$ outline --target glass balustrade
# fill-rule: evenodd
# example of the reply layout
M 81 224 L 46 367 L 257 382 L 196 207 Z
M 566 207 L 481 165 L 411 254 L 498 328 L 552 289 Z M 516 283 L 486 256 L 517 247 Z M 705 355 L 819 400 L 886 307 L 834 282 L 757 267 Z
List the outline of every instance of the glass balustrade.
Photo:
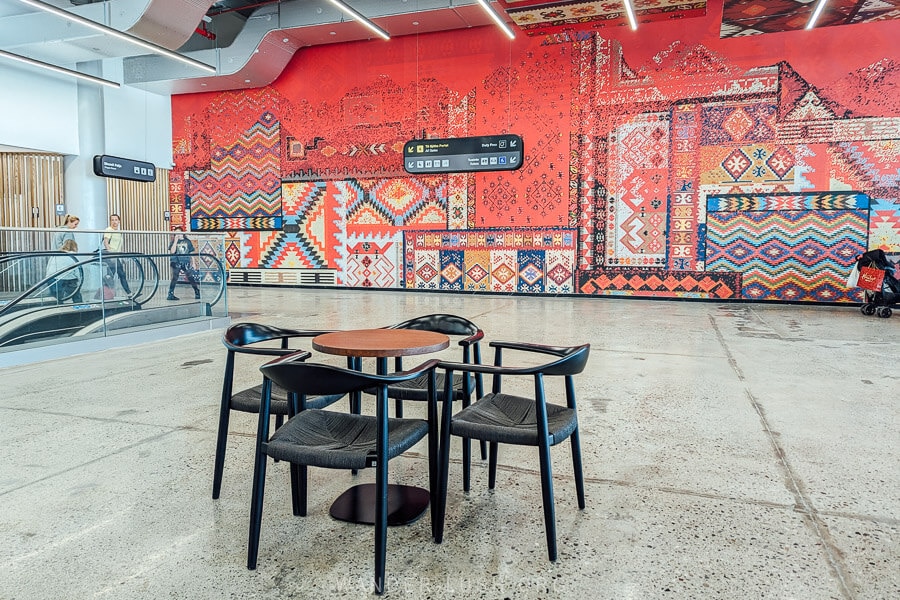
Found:
M 0 353 L 51 344 L 58 344 L 198 321 L 227 318 L 227 272 L 224 266 L 224 236 L 220 234 L 186 233 L 183 243 L 172 245 L 176 238 L 169 232 L 121 231 L 125 245 L 120 253 L 112 253 L 102 247 L 103 230 L 19 228 L 0 228 Z

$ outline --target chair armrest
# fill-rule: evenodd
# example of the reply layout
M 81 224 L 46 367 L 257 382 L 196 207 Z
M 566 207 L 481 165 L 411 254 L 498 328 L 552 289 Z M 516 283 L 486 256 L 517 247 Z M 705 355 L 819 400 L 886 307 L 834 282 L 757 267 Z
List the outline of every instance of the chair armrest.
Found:
M 463 339 L 459 340 L 458 344 L 461 346 L 468 346 L 479 343 L 484 337 L 484 332 L 479 329 L 476 333 L 470 336 Z
M 383 378 L 385 382 L 390 383 L 400 382 L 414 379 L 422 374 L 434 369 L 441 363 L 436 359 L 431 359 L 420 364 L 410 369 L 385 375 L 379 377 Z
M 271 365 L 292 363 L 305 361 L 312 356 L 312 353 L 304 350 L 296 351 L 298 350 L 288 350 L 289 353 L 269 361 L 260 367 L 260 369 Z
M 560 357 L 565 356 L 572 351 L 572 347 L 564 347 L 518 342 L 493 341 L 488 344 L 495 348 L 509 349 L 537 353 L 547 354 Z
M 504 375 L 530 375 L 541 371 L 544 365 L 531 366 L 525 367 L 516 367 L 489 365 L 485 364 L 451 362 L 442 361 L 436 366 L 449 371 L 462 371 L 485 374 Z

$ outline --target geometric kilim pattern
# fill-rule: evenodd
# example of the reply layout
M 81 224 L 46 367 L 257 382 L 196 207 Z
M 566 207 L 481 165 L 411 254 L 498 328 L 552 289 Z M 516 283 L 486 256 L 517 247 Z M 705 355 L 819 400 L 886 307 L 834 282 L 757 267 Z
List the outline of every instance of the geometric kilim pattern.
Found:
M 533 230 L 513 229 L 489 229 L 461 231 L 404 231 L 404 282 L 406 288 L 478 291 L 542 293 L 574 293 L 577 229 L 545 229 Z
M 435 225 L 445 229 L 447 222 L 448 191 L 446 175 L 362 180 L 349 179 L 345 181 L 345 185 L 357 190 L 346 206 L 346 216 L 348 228 L 355 230 L 368 227 L 374 227 L 380 232 L 387 226 L 392 231 L 394 227 Z
M 870 214 L 869 249 L 881 248 L 887 252 L 900 252 L 900 199 L 881 198 L 872 200 Z
M 821 209 L 724 211 L 709 212 L 707 216 L 707 271 L 742 273 L 742 298 L 756 300 L 838 302 L 854 302 L 858 300 L 855 290 L 847 290 L 845 282 L 856 257 L 866 250 L 868 215 L 867 208 L 833 210 Z M 765 199 L 760 198 L 760 205 L 766 205 Z
M 655 269 L 627 268 L 629 269 L 608 269 L 601 271 L 584 271 L 579 273 L 579 283 L 578 292 L 584 294 L 610 296 L 658 296 L 663 290 L 672 297 L 685 298 L 718 299 L 735 299 L 740 296 L 741 280 L 741 273 L 724 272 L 704 272 L 662 271 Z
M 608 204 L 606 226 L 608 243 L 606 259 L 606 266 L 664 266 L 666 260 L 667 190 L 669 167 L 669 128 L 671 117 L 669 113 L 648 113 L 633 117 L 619 124 L 611 138 L 609 152 L 609 194 L 612 199 Z
M 325 184 L 304 183 L 284 183 L 282 189 L 282 198 L 284 225 L 282 231 L 275 234 L 265 248 L 261 249 L 259 268 L 325 268 L 329 266 L 326 257 L 327 231 L 329 224 L 325 217 L 326 207 L 323 200 Z
M 351 236 L 348 240 L 347 256 L 341 278 L 341 285 L 352 287 L 395 288 L 399 286 L 399 249 L 402 245 L 399 234 L 395 239 L 383 238 L 379 236 Z
M 272 112 L 266 111 L 257 120 L 232 146 L 213 148 L 210 170 L 188 172 L 185 193 L 191 212 L 191 225 L 193 230 L 213 230 L 242 229 L 249 230 L 280 229 L 282 223 L 280 157 L 280 126 Z

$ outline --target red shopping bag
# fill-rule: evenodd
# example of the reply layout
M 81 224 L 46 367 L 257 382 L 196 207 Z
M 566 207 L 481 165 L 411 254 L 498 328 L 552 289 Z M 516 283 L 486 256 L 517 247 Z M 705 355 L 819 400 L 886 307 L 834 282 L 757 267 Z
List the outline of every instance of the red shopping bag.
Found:
M 858 287 L 871 291 L 881 291 L 885 272 L 882 270 L 870 267 L 861 267 L 859 270 L 859 276 L 857 284 Z

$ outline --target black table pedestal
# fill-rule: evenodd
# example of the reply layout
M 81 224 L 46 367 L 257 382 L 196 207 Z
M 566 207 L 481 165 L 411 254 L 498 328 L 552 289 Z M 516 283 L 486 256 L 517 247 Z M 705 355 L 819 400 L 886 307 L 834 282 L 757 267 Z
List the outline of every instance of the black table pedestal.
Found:
M 350 488 L 341 494 L 333 503 L 329 512 L 332 517 L 339 520 L 360 524 L 375 524 L 375 508 L 376 488 L 375 484 L 360 484 Z M 429 491 L 418 487 L 404 485 L 390 484 L 388 488 L 388 496 L 387 500 L 388 510 L 387 525 L 405 525 L 415 521 L 424 514 L 430 500 Z

